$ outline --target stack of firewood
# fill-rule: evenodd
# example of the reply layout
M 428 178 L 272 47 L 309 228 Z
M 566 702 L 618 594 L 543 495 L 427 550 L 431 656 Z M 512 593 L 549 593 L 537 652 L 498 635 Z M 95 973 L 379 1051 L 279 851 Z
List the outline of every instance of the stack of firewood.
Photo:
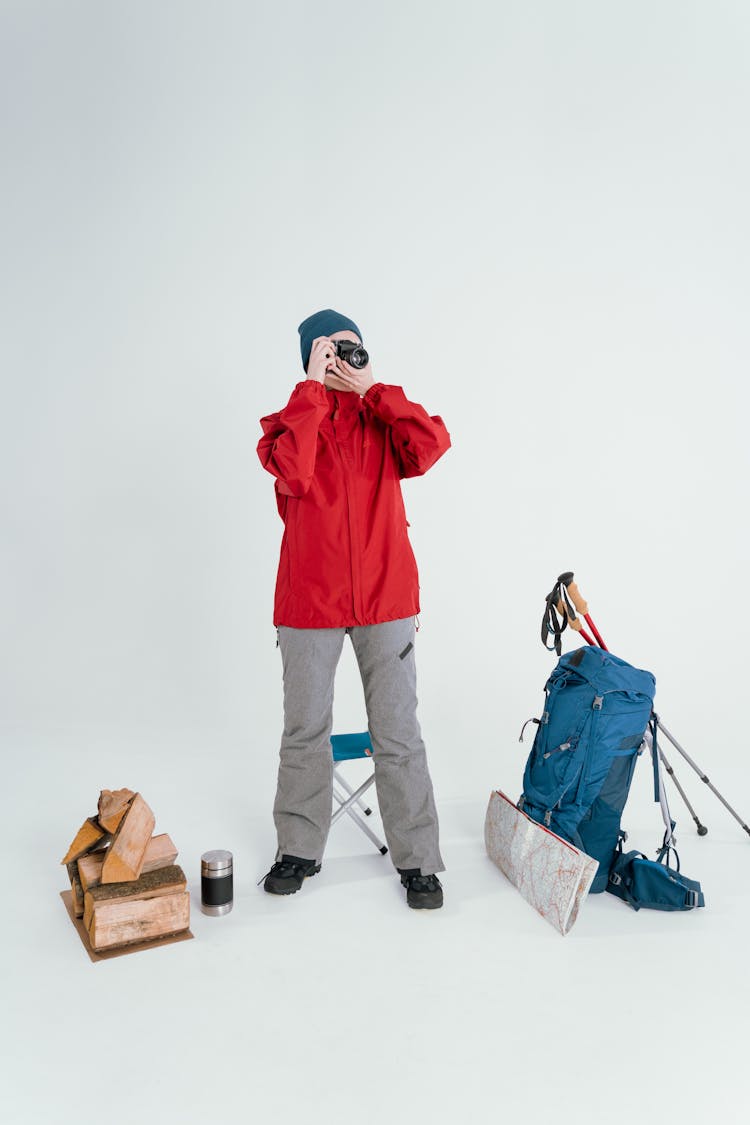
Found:
M 102 790 L 98 804 L 98 815 L 86 818 L 61 862 L 66 865 L 71 884 L 75 915 L 82 919 L 92 950 L 101 951 L 181 933 L 189 928 L 190 898 L 183 870 L 175 863 L 177 852 L 168 834 L 152 836 L 156 818 L 142 796 L 128 789 Z

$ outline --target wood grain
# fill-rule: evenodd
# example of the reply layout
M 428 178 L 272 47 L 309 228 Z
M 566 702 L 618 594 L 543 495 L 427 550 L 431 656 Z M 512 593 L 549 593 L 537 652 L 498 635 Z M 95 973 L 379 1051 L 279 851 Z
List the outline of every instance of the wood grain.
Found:
M 190 896 L 188 890 L 180 890 L 173 893 L 147 899 L 131 900 L 106 900 L 98 904 L 93 912 L 88 928 L 89 939 L 93 949 L 99 951 L 181 932 L 189 928 L 190 916 Z
M 141 874 L 146 850 L 154 828 L 155 818 L 150 808 L 140 794 L 136 793 L 120 823 L 110 845 L 102 868 L 101 881 L 104 884 L 138 879 Z

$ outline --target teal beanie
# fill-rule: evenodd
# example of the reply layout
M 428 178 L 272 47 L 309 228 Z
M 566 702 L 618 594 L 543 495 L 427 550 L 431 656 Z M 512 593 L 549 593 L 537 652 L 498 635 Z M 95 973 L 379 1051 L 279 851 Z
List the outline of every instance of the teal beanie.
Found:
M 300 337 L 300 347 L 303 366 L 306 372 L 313 342 L 317 338 L 323 336 L 329 336 L 333 333 L 343 330 L 353 331 L 363 343 L 362 333 L 356 324 L 350 319 L 332 309 L 325 309 L 317 312 L 308 317 L 299 325 L 298 330 Z

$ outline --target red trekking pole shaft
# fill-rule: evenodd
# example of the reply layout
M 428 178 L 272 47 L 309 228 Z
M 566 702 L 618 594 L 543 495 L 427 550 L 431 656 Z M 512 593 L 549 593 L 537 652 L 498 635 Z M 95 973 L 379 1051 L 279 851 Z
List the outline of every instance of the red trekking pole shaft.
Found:
M 587 603 L 583 598 L 575 582 L 572 580 L 566 584 L 566 589 L 576 610 L 585 620 L 589 626 L 598 644 L 603 650 L 608 651 L 607 647 L 597 628 L 588 612 L 588 607 Z M 587 643 L 592 644 L 594 643 L 581 628 L 582 634 Z
M 584 641 L 590 645 L 596 644 L 583 627 L 581 622 L 578 617 L 571 617 L 569 613 L 567 615 L 567 622 L 570 628 L 580 633 Z M 557 609 L 562 619 L 565 614 L 565 607 L 561 599 L 557 603 Z

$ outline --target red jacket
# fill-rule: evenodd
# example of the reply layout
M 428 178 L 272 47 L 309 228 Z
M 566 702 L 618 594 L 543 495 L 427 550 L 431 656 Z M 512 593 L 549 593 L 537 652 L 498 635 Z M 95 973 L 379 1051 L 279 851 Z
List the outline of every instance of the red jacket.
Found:
M 421 406 L 407 400 L 401 387 L 376 383 L 363 395 L 329 390 L 316 380 L 298 382 L 284 410 L 260 419 L 264 435 L 256 448 L 262 465 L 274 476 L 278 509 L 284 525 L 274 603 L 274 624 L 310 629 L 375 624 L 419 613 L 418 571 L 409 538 L 399 479 L 424 474 L 450 446 L 450 438 L 441 417 L 430 417 Z

